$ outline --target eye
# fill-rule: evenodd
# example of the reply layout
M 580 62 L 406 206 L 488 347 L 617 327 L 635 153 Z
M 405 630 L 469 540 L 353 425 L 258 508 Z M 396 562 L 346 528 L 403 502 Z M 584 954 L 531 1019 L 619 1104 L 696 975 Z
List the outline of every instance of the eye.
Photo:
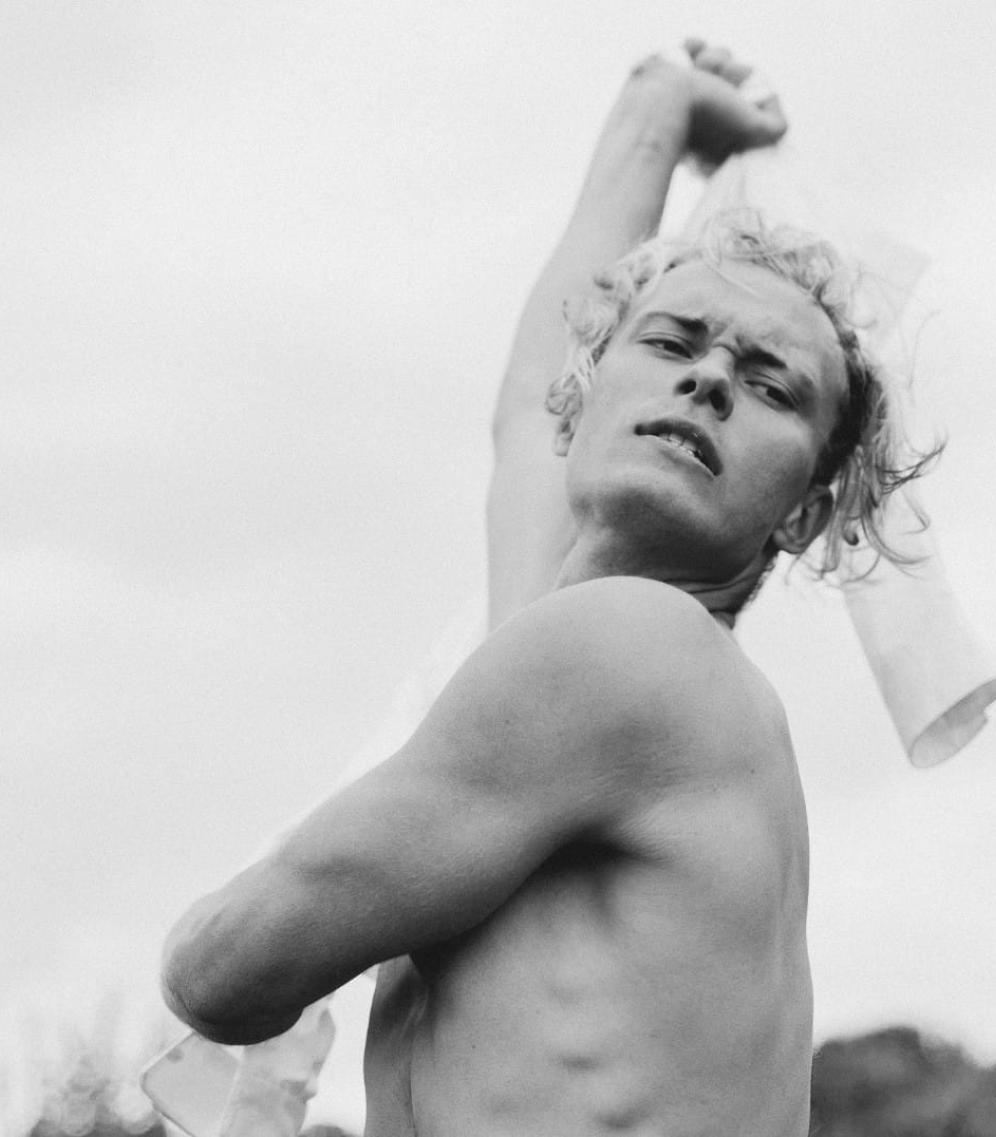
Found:
M 795 400 L 789 391 L 782 385 L 765 378 L 757 378 L 749 381 L 748 385 L 757 392 L 767 401 L 773 405 L 789 409 L 795 407 Z
M 669 355 L 687 359 L 693 358 L 693 347 L 689 342 L 677 336 L 666 334 L 660 334 L 646 338 L 642 341 Z

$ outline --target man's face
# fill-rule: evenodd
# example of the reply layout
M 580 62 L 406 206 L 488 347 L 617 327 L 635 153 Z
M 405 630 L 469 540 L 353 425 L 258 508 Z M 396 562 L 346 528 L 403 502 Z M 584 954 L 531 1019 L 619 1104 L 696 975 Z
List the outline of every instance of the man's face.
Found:
M 729 261 L 716 270 L 699 260 L 670 269 L 625 319 L 600 359 L 568 450 L 568 492 L 577 518 L 612 528 L 709 580 L 729 580 L 773 544 L 792 550 L 800 504 L 812 499 L 813 474 L 845 399 L 847 380 L 842 351 L 829 318 L 803 290 L 761 267 Z

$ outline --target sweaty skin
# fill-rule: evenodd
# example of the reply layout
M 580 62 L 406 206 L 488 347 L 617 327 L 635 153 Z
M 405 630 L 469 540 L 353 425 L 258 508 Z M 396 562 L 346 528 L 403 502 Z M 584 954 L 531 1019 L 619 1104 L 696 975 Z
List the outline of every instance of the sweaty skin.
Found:
M 543 620 L 550 653 L 588 639 L 594 645 L 583 697 L 568 699 L 578 735 L 598 738 L 601 792 L 614 806 L 595 816 L 476 928 L 381 968 L 367 1046 L 368 1137 L 591 1137 L 608 1134 L 799 1137 L 807 1132 L 811 1034 L 811 991 L 806 947 L 807 841 L 805 810 L 790 741 L 778 700 L 726 631 L 695 602 L 665 585 L 627 577 L 571 587 L 559 595 L 560 616 L 571 629 Z M 619 721 L 619 692 L 648 695 L 658 693 Z M 507 775 L 528 779 L 534 753 L 517 752 Z M 602 630 L 610 619 L 617 633 L 607 649 Z

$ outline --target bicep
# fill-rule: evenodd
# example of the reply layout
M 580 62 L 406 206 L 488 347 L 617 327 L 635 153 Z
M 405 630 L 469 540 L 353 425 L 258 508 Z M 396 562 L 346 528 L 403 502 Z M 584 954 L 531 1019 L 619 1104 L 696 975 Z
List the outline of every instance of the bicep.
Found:
M 194 1014 L 187 1019 L 205 1034 L 213 1022 L 220 1041 L 257 1041 L 267 1028 L 378 962 L 446 940 L 476 925 L 498 908 L 553 852 L 581 836 L 607 832 L 645 793 L 647 772 L 658 766 L 660 691 L 650 672 L 634 666 L 634 636 L 630 628 L 612 632 L 614 610 L 601 605 L 587 613 L 562 591 L 500 628 L 457 672 L 412 738 L 396 755 L 319 807 L 265 860 L 195 906 L 174 932 L 166 983 L 176 982 L 176 1003 Z
M 572 522 L 564 488 L 564 461 L 554 453 L 555 419 L 545 408 L 546 391 L 563 369 L 566 341 L 562 307 L 568 289 L 562 280 L 559 288 L 538 288 L 531 297 L 519 327 L 493 421 L 494 462 L 487 507 L 488 571 L 490 622 L 491 628 L 551 590 L 570 543 Z
M 603 827 L 627 809 L 639 787 L 638 765 L 654 748 L 644 746 L 647 701 L 614 659 L 608 668 L 593 659 L 558 603 L 545 600 L 539 619 L 533 610 L 491 637 L 460 669 L 410 740 L 396 755 L 320 808 L 286 842 L 279 857 L 311 891 L 308 919 L 344 974 L 451 937 L 479 923 L 504 902 L 557 848 Z
M 393 758 L 314 814 L 281 852 L 282 863 L 302 885 L 319 937 L 344 974 L 452 937 L 480 922 L 500 905 L 553 849 L 564 821 L 552 799 L 527 801 L 499 777 L 482 777 L 471 760 L 454 751 L 441 752 L 439 738 L 418 736 Z
M 538 809 L 519 811 L 484 779 L 459 775 L 460 755 L 440 752 L 424 734 L 386 762 L 321 805 L 286 837 L 275 851 L 191 908 L 170 935 L 164 963 L 164 992 L 175 1013 L 204 1035 L 226 1043 L 256 1042 L 288 1029 L 301 1009 L 377 963 L 447 939 L 481 921 L 507 897 L 544 856 L 549 832 Z
M 564 490 L 563 462 L 553 451 L 556 422 L 545 406 L 548 388 L 559 376 L 565 366 L 567 339 L 563 308 L 566 301 L 590 289 L 595 274 L 605 263 L 593 254 L 586 242 L 569 231 L 530 296 L 521 317 L 493 418 L 494 466 L 488 501 L 488 542 L 489 592 L 492 627 L 551 589 L 570 544 L 572 521 Z
M 604 833 L 629 812 L 668 765 L 663 761 L 676 703 L 691 682 L 687 657 L 706 631 L 716 635 L 712 619 L 700 604 L 655 582 L 605 580 L 557 592 L 501 627 L 465 662 L 440 695 L 412 737 L 396 755 L 313 813 L 285 848 L 316 881 L 326 881 L 333 901 L 337 874 L 326 869 L 333 862 L 393 911 L 399 939 L 372 948 L 382 959 L 415 946 L 411 936 L 445 938 L 478 922 L 498 905 L 556 849 L 584 834 Z M 673 650 L 662 650 L 655 626 L 666 627 Z
M 566 497 L 564 461 L 553 452 L 554 418 L 540 408 L 541 419 L 517 421 L 504 438 L 496 441 L 494 470 L 488 494 L 487 515 L 489 604 L 489 622 L 491 629 L 554 589 L 562 563 L 573 542 L 576 530 Z

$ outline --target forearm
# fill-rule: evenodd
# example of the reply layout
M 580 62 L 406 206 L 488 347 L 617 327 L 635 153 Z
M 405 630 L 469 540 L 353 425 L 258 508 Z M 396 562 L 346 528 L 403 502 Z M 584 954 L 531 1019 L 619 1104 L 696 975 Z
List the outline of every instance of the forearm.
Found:
M 451 745 L 449 738 L 437 739 L 423 726 L 398 754 L 355 783 L 327 799 L 287 835 L 276 850 L 191 907 L 169 935 L 163 956 L 162 985 L 167 1004 L 192 1028 L 216 1042 L 239 1044 L 258 1042 L 289 1030 L 306 1006 L 341 987 L 371 966 L 454 936 L 484 918 L 508 894 L 508 874 L 529 849 L 523 840 L 488 873 L 467 874 L 468 850 L 476 850 L 486 833 L 471 804 L 463 806 L 450 779 L 418 770 Z
M 688 88 L 679 69 L 660 63 L 637 69 L 628 79 L 601 132 L 578 199 L 564 233 L 529 296 L 518 327 L 493 421 L 497 442 L 506 426 L 514 427 L 518 412 L 540 414 L 546 389 L 563 362 L 563 301 L 590 288 L 593 277 L 657 230 L 674 170 L 685 150 L 690 116 Z
M 605 266 L 605 257 L 614 258 L 657 229 L 674 169 L 686 151 L 691 114 L 691 89 L 682 70 L 659 61 L 651 61 L 632 72 L 609 115 L 597 143 L 562 245 L 575 247 L 601 258 L 600 268 Z

